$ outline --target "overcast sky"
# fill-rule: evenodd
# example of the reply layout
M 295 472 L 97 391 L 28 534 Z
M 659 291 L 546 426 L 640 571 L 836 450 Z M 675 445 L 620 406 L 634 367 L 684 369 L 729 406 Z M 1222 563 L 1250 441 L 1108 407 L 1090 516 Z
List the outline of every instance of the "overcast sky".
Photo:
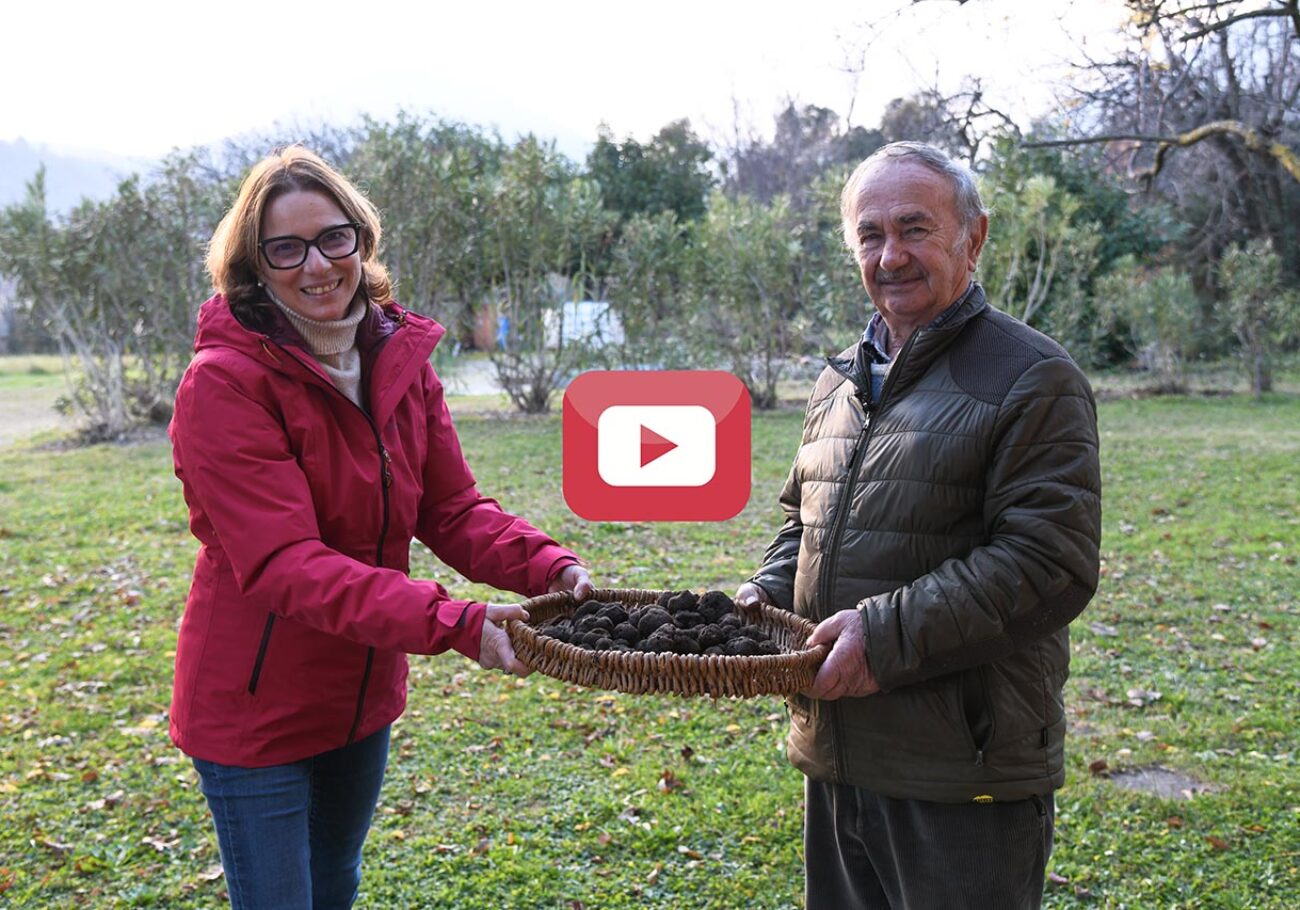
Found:
M 287 123 L 351 123 L 362 111 L 384 119 L 401 107 L 499 129 L 507 139 L 527 130 L 557 140 L 562 150 L 579 157 L 605 121 L 617 135 L 646 139 L 670 120 L 686 116 L 706 139 L 726 136 L 736 118 L 765 130 L 784 98 L 826 106 L 872 127 L 888 101 L 930 84 L 953 89 L 965 75 L 981 76 L 992 100 L 1023 117 L 1049 103 L 1052 80 L 1081 39 L 1094 49 L 1111 38 L 1123 13 L 1121 0 L 978 0 L 960 5 L 942 0 L 802 0 L 778 4 L 667 0 L 643 4 L 562 0 L 442 3 L 231 0 L 198 3 L 187 0 L 15 0 L 0 12 L 0 140 L 21 138 L 63 149 L 96 149 L 123 155 L 149 156 Z

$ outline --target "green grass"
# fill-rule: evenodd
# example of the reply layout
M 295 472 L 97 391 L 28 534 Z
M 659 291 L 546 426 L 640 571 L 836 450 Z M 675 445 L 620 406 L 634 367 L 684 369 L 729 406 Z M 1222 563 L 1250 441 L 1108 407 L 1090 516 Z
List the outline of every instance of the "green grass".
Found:
M 1105 490 L 1103 589 L 1074 627 L 1067 785 L 1058 795 L 1058 828 L 1046 903 L 1051 907 L 1289 908 L 1300 898 L 1300 778 L 1294 717 L 1299 700 L 1300 397 L 1110 401 L 1101 407 Z M 370 839 L 359 907 L 556 907 L 798 907 L 801 902 L 801 778 L 783 758 L 784 709 L 777 699 L 726 701 L 627 696 L 572 687 L 537 675 L 521 680 L 483 673 L 456 655 L 413 659 L 409 713 L 396 725 L 389 774 Z M 0 448 L 0 872 L 0 907 L 198 907 L 218 906 L 217 852 L 193 769 L 166 739 L 166 716 L 175 638 L 194 550 L 165 441 L 74 450 Z M 483 488 L 585 554 L 602 585 L 734 587 L 756 563 L 779 519 L 774 500 L 796 446 L 801 415 L 794 409 L 754 417 L 754 491 L 749 507 L 731 522 L 708 525 L 588 523 L 571 516 L 560 499 L 560 420 L 461 414 L 457 425 Z M 1111 772 L 1160 764 L 1212 788 L 1189 799 L 1168 799 L 1121 789 L 1089 766 L 1104 761 Z M 490 589 L 465 583 L 417 549 L 414 571 L 433 574 L 467 597 L 492 598 Z
M 65 385 L 63 361 L 58 355 L 14 355 L 0 357 L 0 394 L 14 393 L 35 389 L 62 389 Z

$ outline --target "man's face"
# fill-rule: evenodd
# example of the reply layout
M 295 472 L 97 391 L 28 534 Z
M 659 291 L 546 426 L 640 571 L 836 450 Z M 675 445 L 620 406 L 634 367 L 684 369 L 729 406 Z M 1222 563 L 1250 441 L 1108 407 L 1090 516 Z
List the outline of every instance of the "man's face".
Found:
M 858 260 L 864 286 L 892 332 L 905 332 L 927 325 L 963 294 L 975 266 L 987 232 L 987 219 L 983 217 L 968 233 L 963 231 L 957 214 L 951 180 L 914 162 L 885 160 L 869 171 L 860 187 L 855 222 Z

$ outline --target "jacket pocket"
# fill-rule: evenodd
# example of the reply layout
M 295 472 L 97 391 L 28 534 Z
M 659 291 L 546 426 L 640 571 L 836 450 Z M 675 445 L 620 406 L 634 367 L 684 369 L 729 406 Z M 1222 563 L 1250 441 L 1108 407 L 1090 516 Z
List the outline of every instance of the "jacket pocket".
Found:
M 996 723 L 988 693 L 985 673 L 983 667 L 976 667 L 962 673 L 960 689 L 961 705 L 964 726 L 974 752 L 975 764 L 984 765 L 986 752 L 994 736 Z
M 263 663 L 269 644 L 276 617 L 275 613 L 270 613 L 267 618 L 254 663 L 247 688 L 249 695 L 255 694 L 262 669 Z

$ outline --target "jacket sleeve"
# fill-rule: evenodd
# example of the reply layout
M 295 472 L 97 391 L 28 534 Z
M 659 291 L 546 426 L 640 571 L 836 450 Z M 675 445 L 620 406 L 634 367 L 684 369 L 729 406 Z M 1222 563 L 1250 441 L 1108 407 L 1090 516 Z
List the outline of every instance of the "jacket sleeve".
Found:
M 467 578 L 528 597 L 545 593 L 550 582 L 568 565 L 580 563 L 576 555 L 523 519 L 504 511 L 497 501 L 481 494 L 465 459 L 445 401 L 443 390 L 431 367 L 426 368 L 424 377 L 428 416 L 428 454 L 416 536 L 441 560 Z
M 1100 477 L 1095 405 L 1086 377 L 1068 359 L 1056 357 L 1038 361 L 1017 380 L 1000 406 L 992 436 L 984 510 L 989 540 L 962 558 L 952 559 L 900 589 L 861 601 L 868 661 L 882 688 L 890 689 L 997 660 L 1065 626 L 1082 611 L 1096 590 L 1099 575 Z
M 486 605 L 450 599 L 437 583 L 412 579 L 400 571 L 368 565 L 336 551 L 322 542 L 309 486 L 278 417 L 259 396 L 216 359 L 193 365 L 180 384 L 171 432 L 177 474 L 183 482 L 196 536 L 205 544 L 216 543 L 228 559 L 239 593 L 276 614 L 319 630 L 382 649 L 431 654 L 453 649 L 477 659 Z
M 801 488 L 793 465 L 778 501 L 786 517 L 783 524 L 767 548 L 762 566 L 750 580 L 764 590 L 774 605 L 786 610 L 794 610 L 794 583 L 802 537 L 803 527 L 801 519 Z

